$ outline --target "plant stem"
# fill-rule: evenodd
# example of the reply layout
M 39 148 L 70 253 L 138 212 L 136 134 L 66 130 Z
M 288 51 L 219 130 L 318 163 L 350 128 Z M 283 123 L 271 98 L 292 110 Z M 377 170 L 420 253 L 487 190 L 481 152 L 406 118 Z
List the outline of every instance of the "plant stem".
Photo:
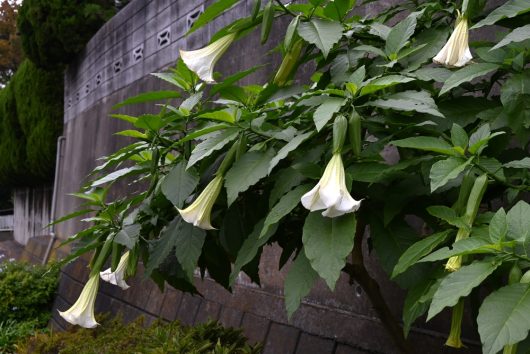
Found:
M 383 325 L 393 340 L 398 350 L 403 353 L 413 353 L 413 351 L 403 334 L 403 330 L 394 316 L 381 293 L 378 283 L 370 276 L 364 264 L 364 258 L 362 249 L 365 224 L 362 220 L 358 219 L 355 233 L 354 246 L 352 253 L 352 263 L 345 266 L 344 271 L 357 281 L 369 298 Z
M 283 4 L 281 0 L 275 0 L 282 9 L 287 13 L 294 17 L 298 16 L 290 10 Z

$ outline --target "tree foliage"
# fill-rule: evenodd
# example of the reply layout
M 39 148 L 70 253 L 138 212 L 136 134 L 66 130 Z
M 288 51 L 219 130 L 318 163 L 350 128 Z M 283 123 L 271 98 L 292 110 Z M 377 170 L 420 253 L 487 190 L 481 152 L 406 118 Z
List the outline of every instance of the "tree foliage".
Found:
M 487 296 L 480 306 L 477 322 L 485 353 L 513 350 L 513 344 L 525 338 L 530 327 L 523 315 L 527 309 L 530 276 L 528 251 L 530 206 L 526 201 L 529 192 L 530 82 L 528 40 L 519 40 L 520 16 L 530 11 L 528 0 L 511 0 L 486 14 L 486 1 L 443 2 L 437 1 L 403 1 L 372 16 L 355 16 L 355 1 L 312 1 L 286 5 L 276 0 L 217 32 L 206 49 L 186 53 L 171 72 L 156 75 L 173 84 L 184 100 L 167 100 L 158 114 L 132 116 L 115 115 L 131 123 L 131 129 L 119 134 L 136 138 L 136 142 L 108 156 L 80 195 L 86 202 L 85 209 L 97 213 L 93 225 L 68 239 L 84 241 L 66 261 L 95 249 L 96 265 L 101 263 L 104 245 L 114 241 L 130 248 L 130 274 L 140 258 L 149 266 L 151 277 L 162 287 L 166 284 L 195 293 L 189 257 L 184 264 L 176 247 L 190 247 L 174 243 L 182 220 L 205 229 L 193 244 L 193 256 L 202 243 L 200 257 L 193 257 L 193 264 L 226 288 L 233 286 L 241 270 L 259 284 L 258 266 L 263 247 L 276 242 L 281 248 L 280 267 L 295 258 L 285 284 L 288 314 L 293 313 L 319 276 L 333 289 L 341 271 L 348 273 L 362 285 L 400 351 L 408 351 L 403 333 L 363 263 L 363 236 L 368 224 L 372 243 L 382 267 L 408 293 L 403 309 L 404 334 L 421 315 L 432 317 L 451 307 L 454 315 L 447 345 L 459 347 L 464 298 L 478 299 L 478 291 Z M 252 68 L 211 83 L 212 67 L 232 41 L 256 29 L 264 42 L 279 15 L 293 18 L 277 48 L 282 54 L 282 62 L 265 85 L 238 85 L 238 81 L 258 68 Z M 456 26 L 457 35 L 447 43 L 467 49 L 467 28 L 462 21 L 487 25 L 498 24 L 510 40 L 492 39 L 470 44 L 474 60 L 466 63 L 445 57 L 448 68 L 431 63 L 448 38 L 448 27 Z M 106 197 L 115 182 L 133 175 L 135 181 L 150 181 L 141 193 L 120 199 Z M 235 4 L 234 0 L 218 0 L 191 29 L 197 30 Z M 116 236 L 133 225 L 139 230 L 126 241 Z M 222 178 L 224 188 L 220 193 L 208 182 Z M 299 66 L 314 70 L 306 77 L 297 76 Z M 168 97 L 143 93 L 144 102 Z M 422 224 L 420 230 L 406 223 L 412 216 Z M 198 173 L 200 183 L 183 183 Z M 140 103 L 138 96 L 128 102 Z
M 16 2 L 12 0 L 2 0 L 0 3 L 0 85 L 6 85 L 9 80 L 16 71 L 23 57 L 22 49 L 19 35 L 17 33 L 16 21 L 20 5 Z

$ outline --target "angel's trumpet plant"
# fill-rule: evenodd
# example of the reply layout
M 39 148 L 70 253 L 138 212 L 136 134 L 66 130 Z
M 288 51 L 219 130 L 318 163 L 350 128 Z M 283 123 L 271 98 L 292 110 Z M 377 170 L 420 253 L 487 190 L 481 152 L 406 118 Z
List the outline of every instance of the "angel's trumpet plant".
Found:
M 469 34 L 468 27 L 468 21 L 466 17 L 459 12 L 456 22 L 455 28 L 449 39 L 445 45 L 433 59 L 433 62 L 450 68 L 463 67 L 473 58 L 470 51 L 468 41 Z
M 342 160 L 341 153 L 341 149 L 345 139 L 348 122 L 345 117 L 341 116 L 335 120 L 334 129 L 334 153 L 317 185 L 307 193 L 302 196 L 301 201 L 302 205 L 308 210 L 313 211 L 325 209 L 322 215 L 331 218 L 340 216 L 348 213 L 355 212 L 360 206 L 361 201 L 357 201 L 351 197 L 346 186 L 344 166 Z
M 220 192 L 222 187 L 224 178 L 222 174 L 219 174 L 211 181 L 193 203 L 183 210 L 179 209 L 178 210 L 182 217 L 185 221 L 192 224 L 197 227 L 207 230 L 215 229 L 211 224 L 210 217 L 211 219 L 211 211 Z
M 107 269 L 99 274 L 101 279 L 114 285 L 116 285 L 125 290 L 129 288 L 129 285 L 125 281 L 125 273 L 130 253 L 127 251 L 121 258 L 115 271 L 112 272 L 111 268 Z
M 236 36 L 236 33 L 232 33 L 222 37 L 209 45 L 201 49 L 190 51 L 180 50 L 180 55 L 187 67 L 198 75 L 200 79 L 208 83 L 214 83 L 215 81 L 213 77 L 214 69 L 215 64 L 228 48 L 234 40 Z
M 63 312 L 59 311 L 60 316 L 64 318 L 68 322 L 74 325 L 78 325 L 85 328 L 95 328 L 98 324 L 94 315 L 94 304 L 98 292 L 99 282 L 99 272 L 94 272 L 85 285 L 78 299 L 71 307 L 71 308 Z

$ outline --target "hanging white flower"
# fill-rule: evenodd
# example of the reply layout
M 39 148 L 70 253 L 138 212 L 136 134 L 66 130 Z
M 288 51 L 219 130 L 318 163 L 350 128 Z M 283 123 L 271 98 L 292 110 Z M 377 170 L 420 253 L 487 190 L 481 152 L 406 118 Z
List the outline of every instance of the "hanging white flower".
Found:
M 234 32 L 223 37 L 203 48 L 192 51 L 188 51 L 180 50 L 180 55 L 187 67 L 198 75 L 200 79 L 208 83 L 214 83 L 215 81 L 213 77 L 214 69 L 215 64 L 232 43 L 236 35 Z
M 468 41 L 469 34 L 467 17 L 458 14 L 455 28 L 448 41 L 438 54 L 433 58 L 433 62 L 452 68 L 455 67 L 462 67 L 468 63 L 473 58 L 470 51 Z
M 94 304 L 98 292 L 99 282 L 99 274 L 97 273 L 91 275 L 88 281 L 85 285 L 77 301 L 73 304 L 71 308 L 63 312 L 59 311 L 60 316 L 64 318 L 68 322 L 74 325 L 78 325 L 85 328 L 93 328 L 98 325 L 94 315 Z
M 111 268 L 99 273 L 102 280 L 118 286 L 125 290 L 129 288 L 129 285 L 125 281 L 125 273 L 130 252 L 128 250 L 121 258 L 115 271 L 113 273 Z
M 211 224 L 210 218 L 211 210 L 221 190 L 223 182 L 223 176 L 220 174 L 214 178 L 192 204 L 185 209 L 177 209 L 185 221 L 194 225 L 195 226 L 206 230 L 215 229 Z
M 344 167 L 342 161 L 341 154 L 338 152 L 333 155 L 317 185 L 301 198 L 302 205 L 308 210 L 313 211 L 325 209 L 322 215 L 328 217 L 336 217 L 348 213 L 355 212 L 360 207 L 361 201 L 357 201 L 351 197 L 346 187 Z

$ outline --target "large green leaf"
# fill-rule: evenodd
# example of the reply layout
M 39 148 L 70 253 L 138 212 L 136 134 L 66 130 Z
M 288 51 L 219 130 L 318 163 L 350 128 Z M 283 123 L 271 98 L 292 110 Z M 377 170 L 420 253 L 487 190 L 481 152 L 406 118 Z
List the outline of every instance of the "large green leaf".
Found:
M 447 229 L 446 231 L 434 234 L 427 237 L 415 243 L 406 250 L 399 259 L 392 273 L 392 278 L 406 271 L 407 269 L 415 264 L 422 258 L 431 252 L 433 249 L 446 240 L 451 231 Z
M 234 164 L 226 174 L 225 181 L 225 185 L 227 192 L 227 202 L 230 206 L 235 200 L 239 194 L 245 191 L 251 186 L 255 184 L 260 180 L 268 175 L 268 169 L 271 161 L 274 156 L 274 150 L 270 149 L 265 152 L 259 151 L 251 151 L 246 153 L 238 160 Z
M 298 308 L 302 299 L 308 294 L 318 278 L 318 274 L 312 267 L 303 250 L 302 250 L 293 263 L 285 279 L 284 286 L 285 302 L 289 319 Z
M 201 254 L 206 235 L 205 231 L 186 222 L 181 222 L 177 230 L 175 237 L 176 256 L 189 281 L 192 282 L 195 269 L 197 268 L 197 264 L 199 257 Z
M 490 13 L 487 17 L 470 28 L 475 29 L 487 25 L 491 25 L 502 19 L 507 18 L 511 18 L 524 13 L 530 11 L 530 0 L 511 0 L 506 3 L 498 7 Z
M 207 24 L 220 15 L 239 1 L 240 0 L 219 0 L 212 4 L 208 6 L 205 10 L 193 24 L 191 28 L 189 29 L 188 34 L 193 32 Z
M 407 336 L 414 321 L 428 310 L 429 306 L 429 302 L 432 298 L 431 289 L 437 285 L 436 279 L 427 279 L 410 289 L 407 293 L 403 306 L 403 330 L 406 336 Z
M 400 111 L 414 111 L 433 115 L 439 117 L 443 117 L 443 114 L 439 112 L 438 108 L 429 93 L 422 91 L 410 91 L 410 90 L 393 94 L 377 100 L 367 102 L 365 105 L 386 109 L 392 109 Z
M 530 169 L 530 157 L 526 157 L 520 160 L 511 161 L 505 164 L 504 163 L 504 167 L 510 168 L 529 169 Z
M 435 67 L 424 67 L 409 74 L 423 81 L 430 81 L 432 80 L 438 82 L 444 82 L 452 75 L 451 71 L 445 68 Z
M 438 138 L 432 137 L 420 136 L 418 137 L 412 137 L 404 139 L 399 140 L 391 141 L 391 144 L 398 147 L 415 149 L 427 151 L 431 151 L 444 154 L 453 156 L 458 155 L 451 145 L 444 140 Z
M 451 180 L 457 178 L 466 168 L 472 161 L 472 157 L 466 161 L 459 158 L 450 157 L 447 159 L 441 160 L 433 164 L 430 171 L 431 191 L 432 192 L 445 185 Z
M 192 166 L 199 161 L 208 156 L 210 156 L 213 152 L 222 148 L 231 141 L 235 140 L 239 133 L 239 128 L 228 128 L 214 134 L 211 134 L 207 139 L 203 141 L 195 147 L 192 153 L 188 162 L 187 167 L 188 168 Z
M 491 63 L 478 63 L 469 65 L 453 73 L 445 82 L 439 94 L 439 96 L 458 86 L 463 83 L 468 82 L 476 78 L 487 74 L 498 69 L 500 65 Z
M 125 225 L 119 232 L 118 232 L 114 238 L 114 242 L 125 246 L 129 249 L 133 249 L 137 242 L 138 241 L 141 228 L 141 225 L 137 224 Z
M 284 195 L 275 206 L 271 209 L 264 222 L 263 229 L 261 230 L 260 237 L 264 237 L 271 226 L 277 223 L 284 217 L 290 213 L 300 202 L 301 197 L 310 190 L 311 186 L 306 184 L 307 185 L 301 185 Z
M 501 263 L 488 260 L 490 261 L 477 261 L 469 265 L 463 266 L 459 270 L 448 275 L 442 280 L 432 300 L 429 310 L 427 320 L 429 320 L 438 314 L 446 307 L 450 307 L 456 305 L 459 299 L 469 295 L 473 289 L 480 284 L 490 275 L 496 270 Z
M 333 290 L 342 270 L 345 265 L 347 256 L 349 255 L 353 248 L 356 224 L 356 219 L 353 213 L 344 215 L 336 218 L 327 218 L 322 216 L 320 212 L 312 212 L 307 217 L 304 224 L 302 239 L 306 255 L 315 271 L 325 280 L 329 288 Z
M 280 161 L 286 157 L 289 153 L 295 149 L 312 135 L 312 131 L 307 133 L 298 135 L 292 139 L 285 145 L 281 148 L 271 161 L 268 170 L 269 174 Z
M 342 98 L 334 97 L 329 97 L 316 109 L 313 115 L 314 122 L 318 132 L 326 125 L 335 113 L 339 111 L 342 106 L 346 101 Z
M 508 232 L 508 236 L 512 239 L 520 240 L 525 241 L 529 238 L 530 234 L 530 205 L 524 201 L 520 200 L 516 205 L 511 208 L 507 214 Z
M 145 267 L 145 275 L 148 276 L 160 265 L 161 265 L 171 252 L 177 241 L 180 225 L 184 222 L 181 217 L 178 215 L 161 231 L 159 239 L 150 242 L 149 258 Z
M 413 34 L 417 23 L 416 18 L 417 15 L 413 13 L 403 20 L 399 22 L 391 29 L 387 37 L 385 47 L 385 51 L 387 56 L 396 55 L 408 42 L 410 38 Z
M 508 231 L 507 216 L 503 208 L 500 208 L 494 215 L 490 222 L 488 232 L 489 230 L 489 235 L 490 239 L 494 242 L 502 242 L 506 236 Z
M 455 242 L 452 246 L 452 248 L 444 247 L 419 260 L 419 262 L 430 262 L 442 260 L 447 259 L 454 256 L 461 255 L 471 254 L 494 253 L 498 248 L 497 244 L 493 244 L 488 240 L 477 237 L 471 237 Z
M 234 263 L 229 282 L 230 286 L 234 285 L 241 270 L 255 258 L 261 247 L 267 243 L 270 238 L 277 232 L 277 225 L 272 226 L 263 237 L 259 237 L 264 224 L 264 220 L 262 220 L 256 224 L 250 235 L 246 238 L 241 247 Z
M 177 207 L 182 208 L 185 200 L 189 197 L 196 187 L 199 181 L 199 178 L 194 169 L 191 168 L 187 170 L 185 161 L 181 161 L 174 167 L 171 170 L 164 178 L 161 184 L 161 190 L 165 197 Z
M 330 21 L 314 18 L 308 22 L 301 22 L 298 26 L 298 33 L 303 39 L 312 44 L 313 44 L 322 51 L 324 57 L 326 57 L 334 44 L 338 42 L 342 36 L 343 27 L 336 21 Z
M 414 80 L 413 78 L 400 75 L 388 75 L 381 77 L 377 78 L 370 81 L 361 89 L 360 96 L 368 94 L 402 83 L 406 83 Z
M 501 288 L 494 292 L 485 299 L 480 307 L 477 319 L 478 329 L 483 347 L 483 354 L 494 354 L 498 352 L 506 345 L 514 344 L 526 338 L 530 329 L 530 295 L 530 288 L 529 284 L 514 284 Z
M 468 226 L 457 214 L 455 210 L 446 206 L 431 206 L 427 208 L 428 213 L 435 217 L 436 217 L 445 221 L 449 224 L 455 226 L 459 228 L 467 228 Z
M 101 186 L 107 183 L 112 183 L 122 178 L 133 175 L 136 175 L 147 171 L 147 169 L 135 164 L 134 166 L 123 168 L 106 175 L 92 182 L 91 185 L 92 188 L 96 187 Z
M 524 26 L 516 28 L 493 47 L 489 50 L 494 50 L 515 42 L 521 42 L 530 39 L 530 24 Z
M 151 92 L 147 92 L 127 99 L 118 104 L 114 105 L 111 109 L 117 109 L 126 105 L 144 103 L 154 101 L 165 100 L 169 99 L 178 98 L 181 96 L 177 91 L 153 91 Z

